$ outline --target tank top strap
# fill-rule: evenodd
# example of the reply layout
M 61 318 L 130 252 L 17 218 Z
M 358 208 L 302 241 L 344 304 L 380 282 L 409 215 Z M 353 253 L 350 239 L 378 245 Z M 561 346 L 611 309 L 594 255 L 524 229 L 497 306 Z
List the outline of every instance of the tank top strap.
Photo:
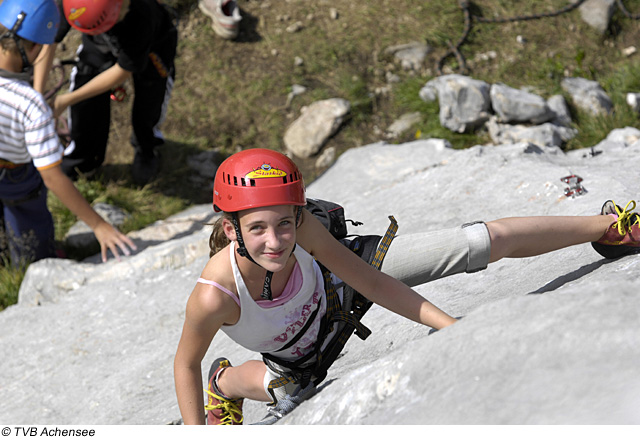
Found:
M 231 297 L 238 305 L 240 308 L 240 302 L 237 296 L 231 291 L 218 283 L 214 281 L 205 279 L 200 277 L 197 281 L 199 283 L 213 286 L 217 288 L 225 293 Z

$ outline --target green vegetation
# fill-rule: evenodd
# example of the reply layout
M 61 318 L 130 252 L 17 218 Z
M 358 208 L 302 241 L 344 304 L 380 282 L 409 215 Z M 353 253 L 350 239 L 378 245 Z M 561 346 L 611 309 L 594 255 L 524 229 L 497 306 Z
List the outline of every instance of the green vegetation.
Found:
M 243 15 L 241 35 L 237 41 L 223 41 L 212 32 L 210 20 L 199 11 L 196 0 L 164 0 L 180 13 L 180 35 L 176 83 L 163 131 L 168 142 L 160 149 L 164 159 L 161 178 L 144 188 L 136 188 L 128 174 L 133 152 L 130 146 L 129 102 L 113 105 L 111 137 L 105 165 L 95 177 L 78 181 L 79 190 L 92 202 L 108 202 L 123 208 L 133 217 L 123 226 L 124 232 L 138 229 L 196 203 L 210 203 L 210 187 L 192 179 L 194 172 L 186 163 L 188 156 L 207 150 L 216 150 L 221 158 L 238 149 L 259 146 L 282 151 L 284 130 L 300 115 L 300 109 L 318 99 L 340 97 L 351 101 L 352 113 L 339 132 L 327 143 L 338 151 L 379 141 L 381 132 L 404 113 L 420 111 L 423 119 L 412 132 L 394 142 L 433 137 L 448 139 L 455 148 L 465 148 L 490 141 L 486 131 L 466 134 L 453 133 L 439 125 L 437 103 L 425 103 L 417 96 L 421 86 L 437 75 L 437 61 L 458 41 L 464 29 L 464 17 L 457 0 L 310 1 L 306 0 L 276 1 L 237 0 Z M 602 36 L 583 22 L 577 9 L 557 17 L 498 24 L 475 24 L 460 51 L 465 58 L 472 77 L 492 83 L 501 82 L 515 88 L 528 86 L 545 98 L 564 93 L 559 84 L 563 76 L 581 76 L 598 81 L 613 100 L 616 111 L 609 117 L 594 117 L 571 107 L 574 124 L 580 134 L 566 145 L 566 149 L 588 148 L 603 139 L 614 128 L 629 126 L 640 127 L 637 115 L 625 103 L 626 92 L 640 92 L 640 53 L 627 57 L 622 50 L 639 43 L 640 26 L 616 10 L 609 31 Z M 540 0 L 533 2 L 494 0 L 475 0 L 469 3 L 472 14 L 487 18 L 508 17 L 549 12 L 565 7 L 570 0 Z M 413 41 L 426 42 L 432 49 L 419 72 L 404 71 L 384 49 Z M 0 308 L 14 303 L 24 270 L 0 267 Z M 52 195 L 49 202 L 56 222 L 56 238 L 60 241 L 75 219 Z M 319 174 L 313 159 L 297 160 L 308 183 Z M 61 50 L 60 58 L 70 58 L 78 45 L 78 35 L 71 33 Z M 287 95 L 294 84 L 303 85 L 308 90 L 287 105 Z M 444 73 L 458 73 L 459 61 L 449 56 L 444 64 Z M 624 0 L 625 7 L 635 14 L 640 13 L 640 0 Z M 287 32 L 287 27 L 299 20 L 303 28 L 296 33 Z M 386 73 L 394 73 L 401 82 L 388 86 Z M 338 19 L 330 18 L 330 7 L 338 11 Z M 478 56 L 495 50 L 495 58 Z M 304 61 L 300 64 L 293 63 L 297 56 Z

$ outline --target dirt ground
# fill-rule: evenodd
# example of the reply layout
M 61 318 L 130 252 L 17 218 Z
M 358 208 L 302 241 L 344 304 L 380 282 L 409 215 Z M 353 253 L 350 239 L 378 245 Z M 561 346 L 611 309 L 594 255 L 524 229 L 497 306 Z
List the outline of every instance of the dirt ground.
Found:
M 238 0 L 242 18 L 239 37 L 233 41 L 223 40 L 212 31 L 210 19 L 198 9 L 196 0 L 165 0 L 179 15 L 179 50 L 176 62 L 177 77 L 163 131 L 168 143 L 160 149 L 163 155 L 163 174 L 155 185 L 167 193 L 178 192 L 195 202 L 207 199 L 209 193 L 185 178 L 190 172 L 185 164 L 189 155 L 208 150 L 218 151 L 221 158 L 239 149 L 260 146 L 283 151 L 282 139 L 286 129 L 299 115 L 302 107 L 318 99 L 342 97 L 352 102 L 352 116 L 324 147 L 335 147 L 338 152 L 384 139 L 380 133 L 403 113 L 414 108 L 400 94 L 406 84 L 420 85 L 436 75 L 436 63 L 464 31 L 464 17 L 457 1 L 378 0 L 374 2 L 346 0 Z M 549 92 L 558 75 L 590 72 L 591 76 L 603 75 L 621 59 L 621 50 L 636 43 L 640 31 L 637 22 L 615 15 L 610 32 L 597 36 L 584 25 L 576 10 L 556 18 L 476 27 L 461 50 L 471 69 L 468 74 L 479 79 L 499 80 L 515 87 L 529 84 Z M 111 133 L 104 171 L 108 179 L 129 183 L 127 173 L 134 154 L 129 144 L 130 129 L 129 113 L 133 95 L 131 84 L 124 84 L 129 96 L 123 103 L 113 103 Z M 524 4 L 478 0 L 472 4 L 473 13 L 488 16 L 512 15 L 554 10 L 567 5 L 565 0 L 546 0 Z M 384 51 L 387 47 L 411 41 L 425 42 L 433 48 L 419 71 L 405 71 Z M 60 59 L 72 56 L 79 42 L 78 35 L 72 32 L 60 48 Z M 315 158 L 304 160 L 296 159 L 309 182 L 324 170 L 315 168 Z M 305 86 L 308 91 L 287 106 L 287 95 L 295 83 Z M 398 75 L 400 84 L 382 93 L 390 73 Z M 458 67 L 455 58 L 448 58 L 444 71 L 455 72 Z M 496 51 L 498 57 L 487 60 L 476 55 Z M 629 9 L 640 8 L 640 1 L 626 1 Z M 413 140 L 413 132 L 395 142 Z M 305 60 L 301 66 L 294 63 L 296 56 Z

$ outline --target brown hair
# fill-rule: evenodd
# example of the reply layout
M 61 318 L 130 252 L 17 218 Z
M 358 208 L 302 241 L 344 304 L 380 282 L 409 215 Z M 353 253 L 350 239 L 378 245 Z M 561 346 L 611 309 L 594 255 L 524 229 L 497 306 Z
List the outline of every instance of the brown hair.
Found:
M 221 250 L 227 246 L 230 242 L 225 233 L 222 226 L 224 219 L 231 221 L 232 217 L 230 213 L 223 212 L 221 216 L 217 219 L 213 226 L 213 230 L 209 239 L 210 253 L 210 257 L 211 257 Z
M 11 52 L 19 55 L 19 51 L 16 42 L 13 38 L 5 38 L 0 39 L 0 46 L 3 51 Z M 24 50 L 27 51 L 31 50 L 36 43 L 29 40 L 24 39 L 18 36 L 18 40 L 22 43 Z M 0 36 L 5 34 L 9 32 L 9 31 L 4 25 L 0 24 Z

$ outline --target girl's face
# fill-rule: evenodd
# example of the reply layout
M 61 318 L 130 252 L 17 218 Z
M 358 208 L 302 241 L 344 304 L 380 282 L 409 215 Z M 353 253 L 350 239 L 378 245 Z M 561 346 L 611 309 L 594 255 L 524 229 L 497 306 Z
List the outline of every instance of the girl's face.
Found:
M 239 213 L 240 226 L 245 245 L 252 258 L 265 269 L 275 272 L 284 269 L 296 242 L 295 207 L 288 205 L 279 205 L 279 206 L 256 208 L 243 211 Z

